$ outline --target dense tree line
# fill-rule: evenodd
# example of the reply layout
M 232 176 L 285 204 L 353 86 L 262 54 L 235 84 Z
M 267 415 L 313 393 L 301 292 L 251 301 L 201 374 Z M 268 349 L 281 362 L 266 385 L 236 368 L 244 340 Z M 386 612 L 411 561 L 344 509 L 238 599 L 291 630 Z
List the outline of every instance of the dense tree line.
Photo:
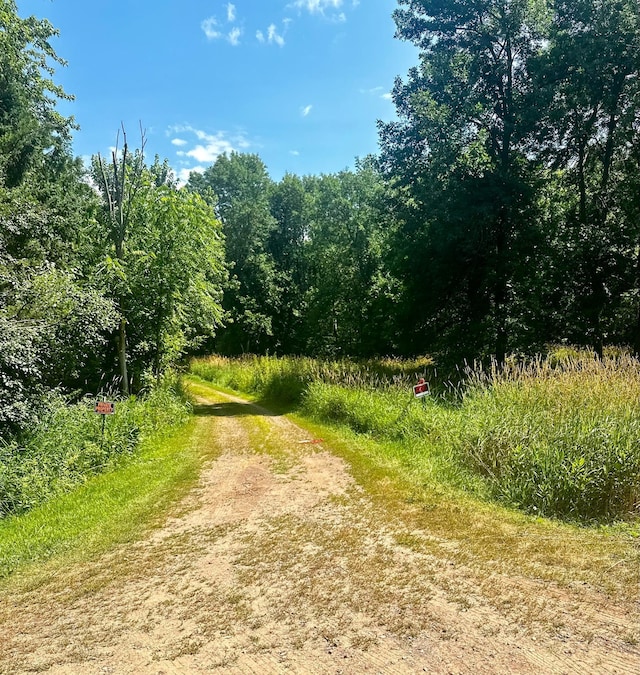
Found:
M 420 64 L 394 86 L 393 95 L 401 120 L 380 127 L 383 171 L 390 185 L 399 218 L 396 248 L 406 253 L 395 270 L 408 283 L 414 309 L 423 319 L 409 344 L 414 348 L 430 344 L 465 355 L 494 353 L 501 360 L 507 351 L 540 349 L 546 342 L 564 340 L 591 345 L 599 353 L 610 342 L 638 345 L 638 148 L 640 8 L 635 0 L 474 0 L 456 1 L 401 0 L 395 15 L 398 36 L 420 47 Z M 419 280 L 409 272 L 420 260 L 428 278 Z
M 599 352 L 608 344 L 627 344 L 640 351 L 640 11 L 637 0 L 402 0 L 394 15 L 398 37 L 419 47 L 419 62 L 392 90 L 399 118 L 379 125 L 380 154 L 357 162 L 355 171 L 272 180 L 258 155 L 230 153 L 179 188 L 166 162 L 146 163 L 144 134 L 132 150 L 123 130 L 112 158 L 95 157 L 88 175 L 69 150 L 74 121 L 58 114 L 55 101 L 68 96 L 51 80 L 59 61 L 49 42 L 55 31 L 47 21 L 18 18 L 13 0 L 2 0 L 0 12 L 0 426 L 11 430 L 26 424 L 49 389 L 93 391 L 114 378 L 127 393 L 183 355 L 195 351 L 301 353 L 325 356 L 430 353 L 449 360 L 535 352 L 559 340 L 587 345 Z
M 392 324 L 399 293 L 398 284 L 386 269 L 389 221 L 386 214 L 385 189 L 380 175 L 371 162 L 362 163 L 355 172 L 346 171 L 333 175 L 299 177 L 288 174 L 277 184 L 269 178 L 265 165 L 257 155 L 232 153 L 221 157 L 202 174 L 192 174 L 187 188 L 210 198 L 224 229 L 229 277 L 224 289 L 225 326 L 207 348 L 233 354 L 242 352 L 309 353 L 320 355 L 368 355 L 393 352 L 395 330 Z
M 237 155 L 221 158 L 201 176 L 192 176 L 190 188 L 223 196 L 217 208 L 228 240 L 227 259 L 231 267 L 227 309 L 233 322 L 214 344 L 224 351 L 310 352 L 316 354 L 436 353 L 455 360 L 543 350 L 547 343 L 563 341 L 587 345 L 600 354 L 607 343 L 626 344 L 640 350 L 639 129 L 640 8 L 635 0 L 400 0 L 396 13 L 397 36 L 418 46 L 421 60 L 392 90 L 399 119 L 379 126 L 381 151 L 351 172 L 270 182 L 258 157 Z M 248 193 L 248 185 L 259 186 L 259 198 Z M 237 236 L 244 246 L 230 245 Z M 227 182 L 234 174 L 235 190 Z

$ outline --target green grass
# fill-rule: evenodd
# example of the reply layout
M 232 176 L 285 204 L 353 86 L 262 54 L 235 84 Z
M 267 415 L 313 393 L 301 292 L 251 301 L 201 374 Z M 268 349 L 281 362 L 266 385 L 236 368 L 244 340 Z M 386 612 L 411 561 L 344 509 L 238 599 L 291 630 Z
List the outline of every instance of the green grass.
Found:
M 636 518 L 640 501 L 640 362 L 618 353 L 600 362 L 591 355 L 566 350 L 543 360 L 498 371 L 469 373 L 465 384 L 448 393 L 417 401 L 412 396 L 411 385 L 419 375 L 435 376 L 429 362 L 393 362 L 395 367 L 377 368 L 370 363 L 324 362 L 296 358 L 246 357 L 238 360 L 213 357 L 193 361 L 191 372 L 211 381 L 278 404 L 289 403 L 289 407 L 318 422 L 341 426 L 381 442 L 388 459 L 414 476 L 415 483 L 461 489 L 480 499 L 492 498 L 532 514 L 586 523 Z
M 293 357 L 281 358 L 249 355 L 233 359 L 213 356 L 191 360 L 190 373 L 221 386 L 281 404 L 298 405 L 311 382 L 319 382 L 355 387 L 387 387 L 402 384 L 408 386 L 418 377 L 434 378 L 435 374 L 431 360 L 426 357 L 413 360 L 387 359 L 361 361 L 357 362 L 346 359 L 331 361 L 322 361 L 305 357 Z
M 26 512 L 60 494 L 70 491 L 93 475 L 110 470 L 135 453 L 140 443 L 151 435 L 166 431 L 185 422 L 189 413 L 185 400 L 176 389 L 176 382 L 168 378 L 142 398 L 131 397 L 123 401 L 117 401 L 115 414 L 106 416 L 102 430 L 103 418 L 94 412 L 94 399 L 88 398 L 71 406 L 60 396 L 50 396 L 49 408 L 37 426 L 19 438 L 0 444 L 0 518 Z
M 157 435 L 145 441 L 136 456 L 109 473 L 96 476 L 71 492 L 54 498 L 25 514 L 0 520 L 0 578 L 28 569 L 31 563 L 45 561 L 55 556 L 56 564 L 64 566 L 69 560 L 86 559 L 112 547 L 138 538 L 147 528 L 162 519 L 172 505 L 197 479 L 208 447 L 197 434 L 196 421 L 192 421 L 173 433 Z

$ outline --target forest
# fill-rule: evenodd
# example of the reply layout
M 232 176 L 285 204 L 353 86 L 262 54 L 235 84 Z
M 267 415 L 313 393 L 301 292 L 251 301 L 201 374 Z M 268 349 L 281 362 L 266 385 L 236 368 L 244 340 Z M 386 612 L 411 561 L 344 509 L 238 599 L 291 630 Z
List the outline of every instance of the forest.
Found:
M 139 393 L 189 355 L 222 354 L 304 355 L 325 358 L 428 355 L 445 370 L 477 359 L 504 364 L 509 356 L 527 357 L 546 352 L 550 345 L 579 345 L 599 356 L 612 345 L 640 352 L 640 8 L 635 0 L 400 0 L 394 15 L 398 38 L 416 45 L 420 61 L 407 73 L 398 75 L 392 94 L 398 118 L 379 122 L 379 154 L 356 159 L 354 169 L 326 175 L 288 175 L 274 182 L 259 155 L 231 152 L 180 186 L 166 159 L 147 159 L 145 130 L 114 129 L 117 148 L 109 158 L 96 153 L 89 168 L 72 154 L 75 121 L 58 113 L 57 102 L 72 97 L 55 83 L 56 69 L 65 66 L 50 44 L 58 31 L 45 19 L 19 17 L 14 0 L 1 0 L 0 17 L 0 450 L 6 458 L 25 444 L 25 435 L 57 405 L 108 392 Z
M 379 123 L 380 153 L 357 161 L 355 170 L 320 176 L 287 176 L 274 184 L 258 156 L 225 155 L 201 175 L 192 174 L 187 188 L 205 196 L 209 188 L 226 237 L 226 258 L 230 273 L 223 295 L 227 324 L 207 346 L 225 354 L 256 353 L 369 356 L 430 354 L 449 363 L 493 356 L 502 363 L 506 355 L 543 353 L 546 345 L 564 343 L 588 346 L 601 356 L 606 344 L 640 348 L 638 286 L 640 282 L 638 74 L 639 9 L 636 2 L 424 1 L 401 2 L 395 14 L 398 38 L 412 42 L 420 49 L 420 63 L 396 81 L 393 94 L 398 121 Z

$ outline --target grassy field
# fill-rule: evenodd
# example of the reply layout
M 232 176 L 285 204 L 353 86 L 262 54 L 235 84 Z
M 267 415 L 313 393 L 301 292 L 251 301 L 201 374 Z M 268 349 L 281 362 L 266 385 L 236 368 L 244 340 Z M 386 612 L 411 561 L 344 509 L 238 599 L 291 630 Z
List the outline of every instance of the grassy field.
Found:
M 499 372 L 476 370 L 467 374 L 464 384 L 440 384 L 429 360 L 370 362 L 319 362 L 310 359 L 259 357 L 226 360 L 216 356 L 192 361 L 191 372 L 202 378 L 300 413 L 315 421 L 341 426 L 382 443 L 380 462 L 393 461 L 419 484 L 430 483 L 435 490 L 456 489 L 481 499 L 494 499 L 528 513 L 583 523 L 627 522 L 629 530 L 636 531 L 640 492 L 640 362 L 623 354 L 600 361 L 591 355 L 568 352 L 525 365 L 515 364 Z M 424 376 L 438 393 L 421 400 L 413 399 L 411 385 Z

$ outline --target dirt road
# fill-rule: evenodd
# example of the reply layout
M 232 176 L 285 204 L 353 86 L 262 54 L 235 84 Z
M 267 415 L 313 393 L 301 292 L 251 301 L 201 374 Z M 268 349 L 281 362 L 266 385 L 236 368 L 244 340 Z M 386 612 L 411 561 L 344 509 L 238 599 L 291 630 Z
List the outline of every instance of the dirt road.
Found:
M 633 607 L 616 607 L 603 595 L 557 587 L 506 573 L 480 579 L 448 554 L 460 543 L 447 541 L 387 513 L 356 484 L 346 464 L 305 431 L 242 400 L 213 393 L 198 406 L 199 439 L 219 446 L 219 457 L 206 468 L 199 485 L 174 516 L 146 540 L 91 563 L 84 572 L 70 571 L 74 587 L 53 593 L 45 587 L 24 595 L 10 625 L 3 626 L 0 672 L 177 674 L 181 673 L 301 674 L 356 673 L 640 673 L 640 649 L 636 641 L 637 617 Z

